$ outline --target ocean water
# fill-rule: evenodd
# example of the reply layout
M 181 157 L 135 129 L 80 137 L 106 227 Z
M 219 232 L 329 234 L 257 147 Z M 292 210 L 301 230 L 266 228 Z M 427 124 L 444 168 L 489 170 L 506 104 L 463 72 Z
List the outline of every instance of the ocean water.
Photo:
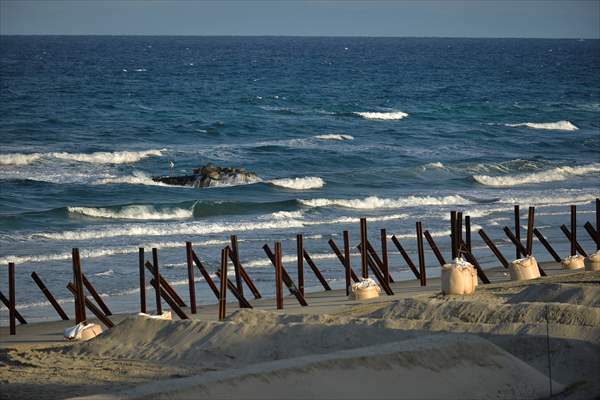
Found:
M 326 243 L 331 237 L 341 245 L 341 231 L 349 229 L 353 240 L 358 242 L 358 218 L 368 217 L 370 238 L 378 248 L 381 227 L 399 238 L 412 255 L 415 251 L 415 221 L 421 220 L 449 258 L 449 211 L 458 209 L 473 217 L 475 254 L 484 266 L 498 264 L 474 231 L 482 226 L 509 259 L 515 252 L 501 233 L 503 225 L 513 226 L 512 205 L 521 204 L 524 219 L 527 205 L 536 205 L 536 225 L 565 256 L 569 247 L 558 226 L 569 223 L 569 204 L 578 205 L 578 225 L 595 220 L 593 200 L 600 195 L 600 41 L 482 39 L 202 37 L 0 37 L 0 237 L 1 291 L 6 291 L 6 263 L 17 262 L 17 300 L 23 315 L 32 320 L 57 318 L 29 276 L 35 270 L 72 315 L 72 300 L 64 286 L 71 278 L 71 248 L 80 247 L 84 271 L 114 311 L 138 311 L 137 247 L 158 247 L 162 271 L 186 299 L 185 240 L 191 240 L 200 258 L 216 270 L 220 251 L 232 234 L 238 234 L 242 262 L 265 296 L 274 295 L 274 271 L 261 247 L 281 240 L 286 268 L 295 276 L 295 234 L 305 234 L 305 246 L 334 287 L 343 287 L 343 269 Z M 169 173 L 169 160 L 175 162 L 174 174 L 185 174 L 206 163 L 245 168 L 260 176 L 256 183 L 199 189 L 155 184 L 150 177 Z M 392 274 L 399 279 L 412 277 L 390 242 Z M 197 288 L 200 303 L 216 302 L 205 283 L 199 280 Z M 588 252 L 595 248 L 582 228 L 577 235 Z M 428 274 L 439 274 L 439 266 L 427 252 Z M 319 291 L 317 279 L 307 270 L 307 288 Z M 536 241 L 536 255 L 544 261 L 550 258 Z M 7 311 L 2 307 L 1 323 L 6 323 Z

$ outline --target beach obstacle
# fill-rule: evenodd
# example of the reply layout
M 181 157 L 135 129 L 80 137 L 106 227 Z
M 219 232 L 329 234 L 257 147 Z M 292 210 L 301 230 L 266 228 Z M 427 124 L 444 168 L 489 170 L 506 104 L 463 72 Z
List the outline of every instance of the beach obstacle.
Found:
M 303 235 L 299 233 L 296 237 L 297 251 L 297 267 L 298 285 L 298 289 L 304 297 L 304 260 L 308 264 L 310 268 L 319 281 L 324 290 L 328 291 L 332 290 L 329 284 L 311 257 L 308 251 L 305 249 L 304 244 Z
M 212 292 L 217 300 L 218 301 L 220 297 L 219 290 L 213 280 L 208 271 L 206 267 L 201 261 L 192 248 L 191 253 L 194 263 L 209 286 Z
M 8 273 L 9 295 L 9 315 L 10 335 L 16 335 L 16 303 L 15 272 L 15 264 L 11 262 L 8 265 Z
M 496 257 L 504 268 L 509 268 L 509 263 L 508 261 L 493 242 L 485 232 L 483 229 L 479 229 L 478 233 L 488 247 Z
M 0 290 L 0 300 L 6 307 L 9 311 L 9 313 L 11 308 L 10 304 L 10 301 Z M 27 322 L 24 317 L 20 314 L 16 308 L 16 304 L 15 306 L 15 317 L 17 321 L 21 324 L 27 324 Z
M 468 252 L 472 252 L 471 229 L 471 217 L 469 216 L 465 216 L 465 241 Z
M 196 314 L 197 310 L 196 303 L 195 282 L 194 277 L 194 266 L 192 252 L 192 243 L 188 241 L 184 244 L 186 244 L 186 258 L 188 277 L 188 285 L 190 304 L 190 310 L 191 314 Z
M 558 254 L 553 248 L 548 241 L 543 235 L 537 228 L 533 228 L 533 232 L 539 241 L 553 258 L 555 261 L 560 263 L 562 260 Z
M 86 275 L 82 273 L 81 275 L 83 284 L 88 291 L 92 296 L 104 314 L 109 316 L 113 314 L 112 313 L 101 297 L 96 290 L 89 280 L 87 279 Z
M 420 277 L 420 285 L 425 287 L 427 282 L 426 279 L 426 272 L 423 241 L 422 225 L 421 221 L 416 221 L 416 225 L 417 247 L 418 251 L 419 273 Z
M 399 251 L 410 269 L 413 273 L 415 275 L 416 279 L 420 281 L 421 277 L 420 278 L 420 273 L 417 268 L 416 266 L 395 235 L 392 235 L 391 240 Z
M 514 205 L 514 237 L 516 241 L 520 245 L 517 245 L 515 250 L 516 254 L 515 259 L 520 259 L 522 255 L 525 255 L 526 250 L 521 244 L 521 239 L 520 232 L 521 228 L 520 223 L 520 205 Z
M 85 308 L 89 309 L 107 328 L 113 328 L 114 324 L 95 304 L 84 295 L 82 296 L 76 285 L 71 282 L 67 283 L 67 289 L 72 293 L 80 304 L 84 306 L 83 312 L 85 313 Z M 87 320 L 83 320 L 78 323 L 82 323 L 87 324 Z
M 243 290 L 240 278 L 244 281 L 252 293 L 255 299 L 259 299 L 262 297 L 258 289 L 241 263 L 239 253 L 238 243 L 237 240 L 237 236 L 233 235 L 230 238 L 231 244 L 228 250 L 229 256 L 234 264 L 234 270 L 236 274 L 236 284 L 241 288 L 240 292 L 243 294 Z
M 253 308 L 249 302 L 239 290 L 237 285 L 232 282 L 228 277 L 227 270 L 229 263 L 229 246 L 227 246 L 223 249 L 226 253 L 225 261 L 226 263 L 225 268 L 225 272 L 223 275 L 222 269 L 216 271 L 215 274 L 221 281 L 226 280 L 226 286 L 232 293 L 237 300 L 240 308 Z
M 227 263 L 228 252 L 226 248 L 221 249 L 221 254 L 220 273 L 221 277 L 220 281 L 219 300 L 219 306 L 218 319 L 221 321 L 225 319 L 226 315 L 226 306 L 227 284 Z M 225 277 L 225 279 L 222 278 Z
M 177 303 L 168 293 L 163 286 L 157 283 L 156 278 L 152 277 L 150 281 L 150 285 L 158 292 L 159 298 L 162 298 L 171 308 L 178 316 L 181 319 L 189 319 L 186 313 L 181 309 Z M 160 316 L 163 314 L 162 309 L 162 305 L 161 303 L 160 313 L 155 314 Z
M 275 244 L 275 272 L 276 294 L 276 308 L 279 310 L 283 309 L 283 299 L 282 276 L 282 272 L 283 268 L 282 263 L 282 257 L 281 244 L 278 240 Z
M 360 218 L 360 239 L 361 247 L 360 251 L 361 257 L 361 273 L 363 278 L 368 278 L 368 260 L 367 243 L 368 239 L 367 234 L 367 222 L 366 218 Z
M 307 306 L 308 304 L 302 294 L 298 289 L 289 275 L 281 262 L 281 276 L 283 281 L 292 295 L 294 295 L 301 306 Z M 263 245 L 263 249 L 270 260 L 272 264 L 275 268 L 277 274 L 277 261 L 275 255 L 267 244 Z
M 138 250 L 139 277 L 140 301 L 140 313 L 147 313 L 146 298 L 145 272 L 145 261 L 144 248 L 140 247 Z
M 576 233 L 576 208 L 575 204 L 570 206 L 571 222 L 571 229 L 569 230 L 564 224 L 559 227 L 563 233 L 570 242 L 571 246 L 570 251 L 570 256 L 576 256 L 578 251 L 582 256 L 586 257 L 588 256 L 587 252 L 582 247 L 577 240 Z
M 519 249 L 515 251 L 519 253 L 518 254 L 517 259 L 520 258 L 521 254 L 526 254 L 527 250 L 526 249 L 521 242 L 512 231 L 509 227 L 505 226 L 503 229 L 504 233 L 515 246 L 515 247 Z
M 345 278 L 346 296 L 349 296 L 351 288 L 352 282 L 357 282 L 359 281 L 358 277 L 351 267 L 350 252 L 350 246 L 349 231 L 343 231 L 344 249 L 344 253 L 343 255 L 337 245 L 333 239 L 329 239 L 328 243 L 331 248 L 334 252 L 338 259 L 342 264 L 344 268 L 345 272 Z
M 79 249 L 74 247 L 72 250 L 72 257 L 73 279 L 74 285 L 72 293 L 74 294 L 75 301 L 75 305 L 76 325 L 82 322 L 86 322 L 86 315 L 85 308 L 82 273 L 81 268 Z
M 594 228 L 590 222 L 585 222 L 584 227 L 589 235 L 596 244 L 596 249 L 600 251 L 600 232 L 595 229 Z
M 383 262 L 376 253 L 368 241 L 366 242 L 368 250 L 372 250 L 367 252 L 367 264 L 375 276 L 381 287 L 383 288 L 387 295 L 393 295 L 393 292 L 390 286 L 389 270 L 386 278 L 383 268 Z M 362 253 L 362 243 L 356 246 L 358 250 Z M 373 255 L 369 253 L 373 252 Z
M 61 318 L 63 320 L 69 320 L 69 317 L 46 286 L 36 272 L 32 272 L 31 277 L 50 303 Z
M 532 256 L 533 250 L 533 235 L 534 223 L 535 207 L 530 206 L 528 209 L 528 219 L 527 228 L 526 245 L 527 255 Z
M 428 230 L 424 230 L 424 235 L 438 262 L 442 268 L 446 263 L 446 261 L 434 240 L 432 236 Z

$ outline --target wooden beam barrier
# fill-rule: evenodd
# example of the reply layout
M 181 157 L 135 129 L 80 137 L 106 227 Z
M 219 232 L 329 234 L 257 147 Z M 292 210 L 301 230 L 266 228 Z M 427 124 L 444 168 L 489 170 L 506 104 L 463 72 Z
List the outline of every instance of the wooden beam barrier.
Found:
M 527 255 L 530 256 L 533 254 L 533 235 L 534 223 L 535 207 L 531 206 L 528 209 L 528 219 L 527 228 L 526 245 Z
M 383 271 L 385 281 L 388 286 L 393 282 L 389 269 L 389 263 L 387 243 L 387 236 L 386 229 L 380 229 L 381 250 L 382 254 L 380 267 Z M 376 255 L 376 253 L 371 245 L 367 242 L 370 249 L 372 249 L 374 254 Z
M 225 319 L 226 315 L 226 306 L 227 284 L 227 279 L 222 279 L 227 276 L 227 262 L 228 252 L 226 248 L 221 249 L 221 257 L 220 270 L 222 278 L 220 279 L 219 304 L 219 310 L 218 319 L 221 321 Z
M 97 318 L 99 320 L 109 329 L 113 327 L 114 323 L 91 301 L 87 297 L 83 296 L 79 301 L 93 313 Z M 75 285 L 70 281 L 67 285 L 68 290 L 76 297 L 79 298 L 79 294 Z M 85 320 L 81 322 L 87 322 Z
M 32 272 L 31 277 L 53 307 L 58 314 L 62 320 L 69 320 L 69 317 L 60 305 L 46 286 L 36 272 Z
M 147 263 L 146 266 L 148 267 L 152 266 L 154 268 L 149 268 L 154 277 L 156 281 L 156 285 L 154 285 L 155 291 L 156 313 L 158 315 L 162 315 L 161 291 L 160 287 L 162 282 L 160 272 L 158 260 L 158 251 L 156 248 L 152 248 L 153 264 Z
M 440 265 L 441 266 L 445 266 L 446 262 L 438 247 L 435 242 L 433 238 L 428 230 L 424 230 L 424 235 L 428 243 L 434 254 Z
M 368 239 L 367 236 L 367 223 L 366 218 L 360 218 L 360 238 L 361 248 L 360 252 L 361 256 L 361 273 L 363 278 L 368 278 L 368 263 L 367 256 L 368 258 L 367 246 L 366 244 Z
M 575 252 L 575 254 L 578 252 L 585 257 L 589 256 L 583 248 L 578 242 L 576 238 L 572 238 L 572 232 L 563 224 L 560 228 L 563 233 L 571 243 L 571 253 Z
M 484 231 L 485 230 L 481 229 L 478 232 L 480 236 L 496 257 L 504 268 L 509 268 L 509 263 L 508 261 L 503 255 L 497 247 Z
M 207 269 L 204 265 L 200 260 L 193 249 L 192 251 L 192 256 L 194 263 L 201 273 L 207 283 L 211 289 L 217 300 L 219 300 L 219 290 L 214 282 Z
M 456 225 L 455 232 L 456 236 L 457 252 L 457 257 L 461 257 L 461 253 L 462 251 L 461 247 L 463 242 L 462 230 L 463 222 L 463 213 L 461 212 L 457 212 L 456 217 Z
M 238 301 L 239 307 L 242 308 L 253 308 L 246 298 L 238 291 L 236 285 L 228 278 L 226 278 L 227 282 L 227 287 Z M 215 275 L 220 279 L 222 279 L 221 271 L 216 271 Z
M 450 212 L 450 222 L 451 230 L 450 228 L 451 246 L 451 252 L 452 260 L 454 260 L 457 256 L 457 250 L 455 230 L 456 230 L 456 210 L 455 212 L 454 210 Z
M 181 307 L 185 307 L 186 305 L 182 298 L 176 292 L 165 278 L 159 273 L 158 273 L 160 285 L 164 288 L 172 299 Z M 145 265 L 147 269 L 151 272 L 154 277 L 158 276 L 155 270 L 156 267 L 151 263 L 147 261 Z M 159 259 L 153 259 L 156 263 Z
M 298 288 L 300 292 L 304 297 L 305 292 L 304 291 L 304 258 L 305 260 L 304 253 L 305 253 L 304 246 L 303 237 L 300 233 L 296 236 L 297 252 L 297 266 Z
M 597 251 L 598 250 L 600 250 L 600 232 L 596 231 L 593 226 L 590 222 L 585 222 L 584 227 L 589 235 L 596 244 Z
M 248 287 L 252 293 L 255 299 L 259 299 L 262 297 L 258 289 L 241 263 L 239 253 L 237 238 L 237 236 L 233 235 L 231 237 L 231 245 L 229 248 L 229 255 L 233 262 L 237 267 L 241 275 L 241 277 Z
M 297 288 L 293 281 L 287 272 L 282 263 L 281 266 L 282 280 L 286 285 L 291 294 L 295 296 L 299 303 L 303 306 L 307 306 L 308 304 L 303 296 Z M 271 262 L 274 267 L 277 268 L 275 255 L 267 244 L 263 245 L 263 249 L 267 255 Z
M 391 238 L 391 239 L 394 244 L 400 252 L 402 256 L 411 270 L 418 280 L 421 280 L 420 274 L 415 265 L 403 247 L 398 239 L 397 239 L 394 234 Z
M 345 242 L 344 249 L 345 247 L 345 253 L 348 257 L 348 263 L 346 263 L 346 256 L 342 255 L 342 254 L 338 247 L 333 239 L 329 239 L 328 243 L 342 264 L 348 271 L 347 271 L 350 275 L 352 281 L 356 282 L 360 281 L 358 277 L 351 267 L 347 266 L 350 265 L 350 244 Z M 346 251 L 346 246 L 348 247 L 348 251 Z M 343 231 L 346 232 L 348 231 Z
M 8 275 L 9 297 L 9 330 L 10 335 L 16 335 L 16 299 L 15 276 L 15 264 L 9 261 L 8 266 Z
M 192 243 L 186 240 L 186 258 L 188 277 L 188 284 L 190 304 L 190 310 L 191 314 L 196 314 L 197 310 L 196 303 L 195 280 L 194 275 L 194 263 L 192 255 Z
M 103 300 L 94 287 L 84 274 L 82 272 L 82 277 L 83 283 L 85 287 L 92 296 L 96 302 L 97 306 L 98 305 L 105 315 L 109 316 L 113 314 L 111 312 L 110 310 Z
M 369 254 L 378 267 L 382 274 L 384 274 L 384 263 L 382 259 L 380 258 L 375 249 L 367 239 L 367 247 Z M 393 279 L 390 274 L 389 280 L 392 284 L 394 281 Z M 386 258 L 387 256 L 387 241 L 386 243 Z M 360 244 L 358 248 L 360 249 Z
M 506 235 L 517 248 L 516 253 L 517 254 L 517 258 L 521 258 L 520 257 L 521 254 L 526 255 L 526 249 L 522 244 L 520 241 L 510 229 L 509 227 L 505 226 L 503 229 Z
M 179 307 L 175 300 L 171 298 L 171 297 L 168 293 L 163 287 L 159 285 L 158 288 L 159 293 L 162 299 L 170 306 L 171 310 L 175 312 L 181 320 L 189 319 L 188 315 Z M 151 286 L 157 290 L 156 280 L 154 277 L 150 281 Z
M 0 301 L 6 306 L 10 313 L 10 302 L 8 298 L 0 291 Z M 27 324 L 26 320 L 23 317 L 18 311 L 15 306 L 15 316 L 16 320 L 18 320 L 20 324 Z
M 391 288 L 387 282 L 385 281 L 385 277 L 379 269 L 370 255 L 368 255 L 367 258 L 367 264 L 368 264 L 380 285 L 383 289 L 387 295 L 392 295 L 394 294 Z
M 275 271 L 276 293 L 276 309 L 280 310 L 283 309 L 283 299 L 282 276 L 282 269 L 283 271 L 282 258 L 281 244 L 278 240 L 275 243 Z
M 140 247 L 138 250 L 139 274 L 140 298 L 140 313 L 147 313 L 146 296 L 145 273 L 145 268 L 144 266 L 145 262 L 144 247 Z
M 577 242 L 576 215 L 576 208 L 575 204 L 570 206 L 571 228 L 571 234 L 569 239 L 571 244 L 571 256 L 577 255 L 576 254 L 577 246 Z
M 533 232 L 540 242 L 554 259 L 555 261 L 560 263 L 562 261 L 560 257 L 547 240 L 540 231 L 536 228 L 534 228 Z
M 322 274 L 306 249 L 305 250 L 304 248 L 303 253 L 304 258 L 311 269 L 321 284 L 325 290 L 330 292 L 331 288 L 327 281 Z
M 230 236 L 230 241 L 231 245 L 228 249 L 229 257 L 232 261 L 234 268 L 234 275 L 236 287 L 237 291 L 241 297 L 245 299 L 244 296 L 244 292 L 243 288 L 241 272 L 239 267 L 240 263 L 238 259 L 239 255 L 237 251 L 237 237 L 234 235 Z M 242 307 L 242 301 L 238 299 L 238 303 L 240 308 Z M 236 246 L 236 250 L 234 252 L 233 248 L 234 242 Z
M 526 250 L 521 244 L 520 235 L 520 209 L 519 205 L 515 205 L 514 208 L 514 225 L 515 227 L 514 236 L 519 244 L 515 249 L 516 253 L 516 259 L 520 259 L 522 255 L 527 254 L 523 252 L 523 250 L 527 251 Z
M 420 276 L 420 286 L 426 286 L 427 282 L 426 281 L 426 270 L 424 253 L 423 238 L 422 225 L 421 221 L 417 221 L 416 224 L 417 247 L 418 249 L 419 272 Z M 462 212 L 460 215 L 462 216 Z
M 75 295 L 76 323 L 85 322 L 86 320 L 85 303 L 84 301 L 85 297 L 83 287 L 83 283 L 81 266 L 80 259 L 79 248 L 73 248 L 72 251 L 73 280 L 74 283 Z
M 472 251 L 471 230 L 471 217 L 469 216 L 465 216 L 465 240 L 467 249 L 470 253 Z

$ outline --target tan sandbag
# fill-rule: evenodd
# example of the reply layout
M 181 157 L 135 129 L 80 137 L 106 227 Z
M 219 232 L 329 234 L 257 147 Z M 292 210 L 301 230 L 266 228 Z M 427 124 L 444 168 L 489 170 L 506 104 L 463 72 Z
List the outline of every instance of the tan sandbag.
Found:
M 160 315 L 153 315 L 141 312 L 137 314 L 138 316 L 146 318 L 164 320 L 172 320 L 172 312 L 170 311 L 165 311 Z
M 511 278 L 511 280 L 515 281 L 535 279 L 541 277 L 537 261 L 534 256 L 529 256 L 524 258 L 515 260 L 509 265 L 509 271 Z
M 588 256 L 585 260 L 585 267 L 586 271 L 600 271 L 600 250 L 599 250 L 594 253 Z
M 358 282 L 352 284 L 351 288 L 352 292 L 351 297 L 357 300 L 362 300 L 379 297 L 381 290 L 379 286 L 375 281 L 370 278 L 363 278 Z
M 584 268 L 585 264 L 584 263 L 584 257 L 580 255 L 576 255 L 572 256 L 569 256 L 564 259 L 561 263 L 563 269 L 567 269 L 574 270 Z
M 442 286 L 442 293 L 446 295 L 466 295 L 474 293 L 477 285 L 477 274 L 473 265 L 460 258 L 456 258 L 454 262 L 450 264 L 445 264 L 442 268 L 441 280 Z
M 65 339 L 70 340 L 80 340 L 84 341 L 89 340 L 97 336 L 103 332 L 102 328 L 100 325 L 93 323 L 86 323 L 82 322 L 72 327 L 68 328 L 64 330 L 64 335 Z

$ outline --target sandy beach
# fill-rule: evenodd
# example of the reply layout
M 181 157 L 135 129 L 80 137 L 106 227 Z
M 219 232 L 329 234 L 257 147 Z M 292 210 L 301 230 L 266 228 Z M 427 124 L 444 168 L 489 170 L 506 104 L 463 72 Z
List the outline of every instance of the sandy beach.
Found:
M 393 283 L 394 295 L 363 301 L 350 300 L 339 290 L 307 294 L 308 307 L 300 307 L 293 297 L 286 297 L 284 311 L 275 311 L 274 299 L 263 299 L 253 302 L 254 310 L 239 310 L 236 303 L 229 303 L 226 321 L 217 321 L 217 306 L 202 306 L 192 320 L 159 321 L 130 315 L 115 316 L 116 327 L 89 342 L 67 344 L 62 338 L 62 330 L 73 322 L 37 323 L 18 327 L 18 335 L 10 337 L 6 326 L 0 329 L 2 398 L 74 398 L 107 399 L 158 398 L 180 399 L 193 398 L 441 398 L 548 398 L 551 390 L 556 398 L 580 399 L 598 397 L 600 386 L 597 377 L 600 355 L 600 273 L 563 271 L 557 264 L 543 264 L 550 276 L 530 281 L 510 282 L 504 269 L 487 270 L 492 284 L 479 286 L 473 296 L 442 296 L 439 279 L 429 279 L 427 287 L 421 288 L 416 280 Z M 552 382 L 548 379 L 550 361 Z

